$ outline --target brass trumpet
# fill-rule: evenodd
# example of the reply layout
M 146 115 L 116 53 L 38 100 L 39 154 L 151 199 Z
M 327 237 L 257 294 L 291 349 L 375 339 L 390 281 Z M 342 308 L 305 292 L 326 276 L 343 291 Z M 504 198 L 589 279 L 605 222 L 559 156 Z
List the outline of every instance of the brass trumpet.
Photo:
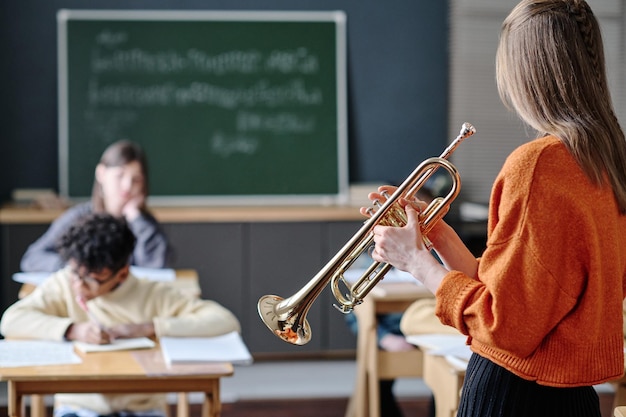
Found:
M 311 329 L 306 316 L 312 304 L 330 282 L 333 295 L 338 303 L 334 306 L 344 313 L 350 312 L 354 307 L 362 302 L 364 298 L 392 267 L 389 263 L 373 262 L 363 275 L 351 287 L 344 278 L 344 274 L 362 253 L 367 251 L 373 242 L 373 227 L 378 224 L 400 227 L 405 225 L 407 221 L 404 210 L 399 203 L 399 199 L 412 200 L 430 177 L 440 168 L 444 168 L 452 178 L 451 188 L 445 197 L 436 197 L 420 214 L 420 228 L 428 246 L 430 242 L 425 237 L 432 228 L 445 214 L 450 204 L 457 196 L 460 190 L 460 177 L 456 168 L 447 160 L 461 142 L 475 133 L 475 129 L 470 123 L 464 123 L 459 134 L 440 156 L 427 159 L 418 166 L 413 172 L 382 205 L 375 200 L 374 204 L 378 209 L 370 208 L 370 217 L 359 230 L 346 244 L 306 285 L 293 295 L 285 299 L 275 295 L 266 295 L 260 298 L 257 305 L 259 315 L 268 328 L 277 336 L 287 342 L 297 345 L 305 345 L 311 338 Z M 349 289 L 349 294 L 342 294 L 340 284 Z

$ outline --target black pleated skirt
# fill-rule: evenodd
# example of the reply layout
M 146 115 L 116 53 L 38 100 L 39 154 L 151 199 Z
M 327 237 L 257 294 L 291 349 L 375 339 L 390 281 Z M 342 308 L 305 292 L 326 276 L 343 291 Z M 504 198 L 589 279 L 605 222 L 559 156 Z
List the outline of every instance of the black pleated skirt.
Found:
M 565 388 L 548 387 L 520 378 L 504 368 L 474 353 L 469 362 L 463 387 L 457 417 L 597 417 L 601 417 L 598 395 L 592 386 Z

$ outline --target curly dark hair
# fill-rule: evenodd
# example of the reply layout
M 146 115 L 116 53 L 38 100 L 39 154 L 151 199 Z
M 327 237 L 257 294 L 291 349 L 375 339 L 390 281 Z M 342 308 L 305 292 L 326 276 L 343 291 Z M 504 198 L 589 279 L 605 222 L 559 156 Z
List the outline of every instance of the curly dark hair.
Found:
M 131 255 L 134 249 L 136 238 L 128 226 L 125 219 L 115 217 L 105 213 L 94 213 L 82 219 L 70 227 L 66 233 L 60 238 L 57 247 L 60 254 L 64 261 L 73 260 L 80 266 L 91 272 L 99 272 L 107 268 L 114 272 L 118 271 L 129 263 Z

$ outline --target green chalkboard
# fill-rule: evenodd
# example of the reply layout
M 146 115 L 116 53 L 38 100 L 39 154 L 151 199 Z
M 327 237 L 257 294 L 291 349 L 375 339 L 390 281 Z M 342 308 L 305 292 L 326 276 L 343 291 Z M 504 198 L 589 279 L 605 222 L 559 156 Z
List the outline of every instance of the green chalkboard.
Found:
M 62 10 L 57 14 L 59 49 L 59 148 L 60 192 L 71 199 L 90 195 L 94 168 L 107 145 L 120 139 L 129 139 L 142 145 L 148 154 L 152 200 L 181 202 L 209 201 L 325 202 L 345 198 L 347 187 L 346 90 L 345 14 L 339 11 L 322 12 L 98 11 Z

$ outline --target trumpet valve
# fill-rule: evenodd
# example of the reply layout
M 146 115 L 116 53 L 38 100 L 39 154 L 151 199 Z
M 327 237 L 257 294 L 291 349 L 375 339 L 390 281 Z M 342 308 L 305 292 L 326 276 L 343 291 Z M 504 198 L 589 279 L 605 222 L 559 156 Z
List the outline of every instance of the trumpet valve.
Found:
M 332 304 L 338 311 L 344 314 L 348 314 L 353 311 L 354 306 L 358 304 L 360 304 L 360 302 L 358 303 L 353 304 L 355 305 L 344 305 Z

